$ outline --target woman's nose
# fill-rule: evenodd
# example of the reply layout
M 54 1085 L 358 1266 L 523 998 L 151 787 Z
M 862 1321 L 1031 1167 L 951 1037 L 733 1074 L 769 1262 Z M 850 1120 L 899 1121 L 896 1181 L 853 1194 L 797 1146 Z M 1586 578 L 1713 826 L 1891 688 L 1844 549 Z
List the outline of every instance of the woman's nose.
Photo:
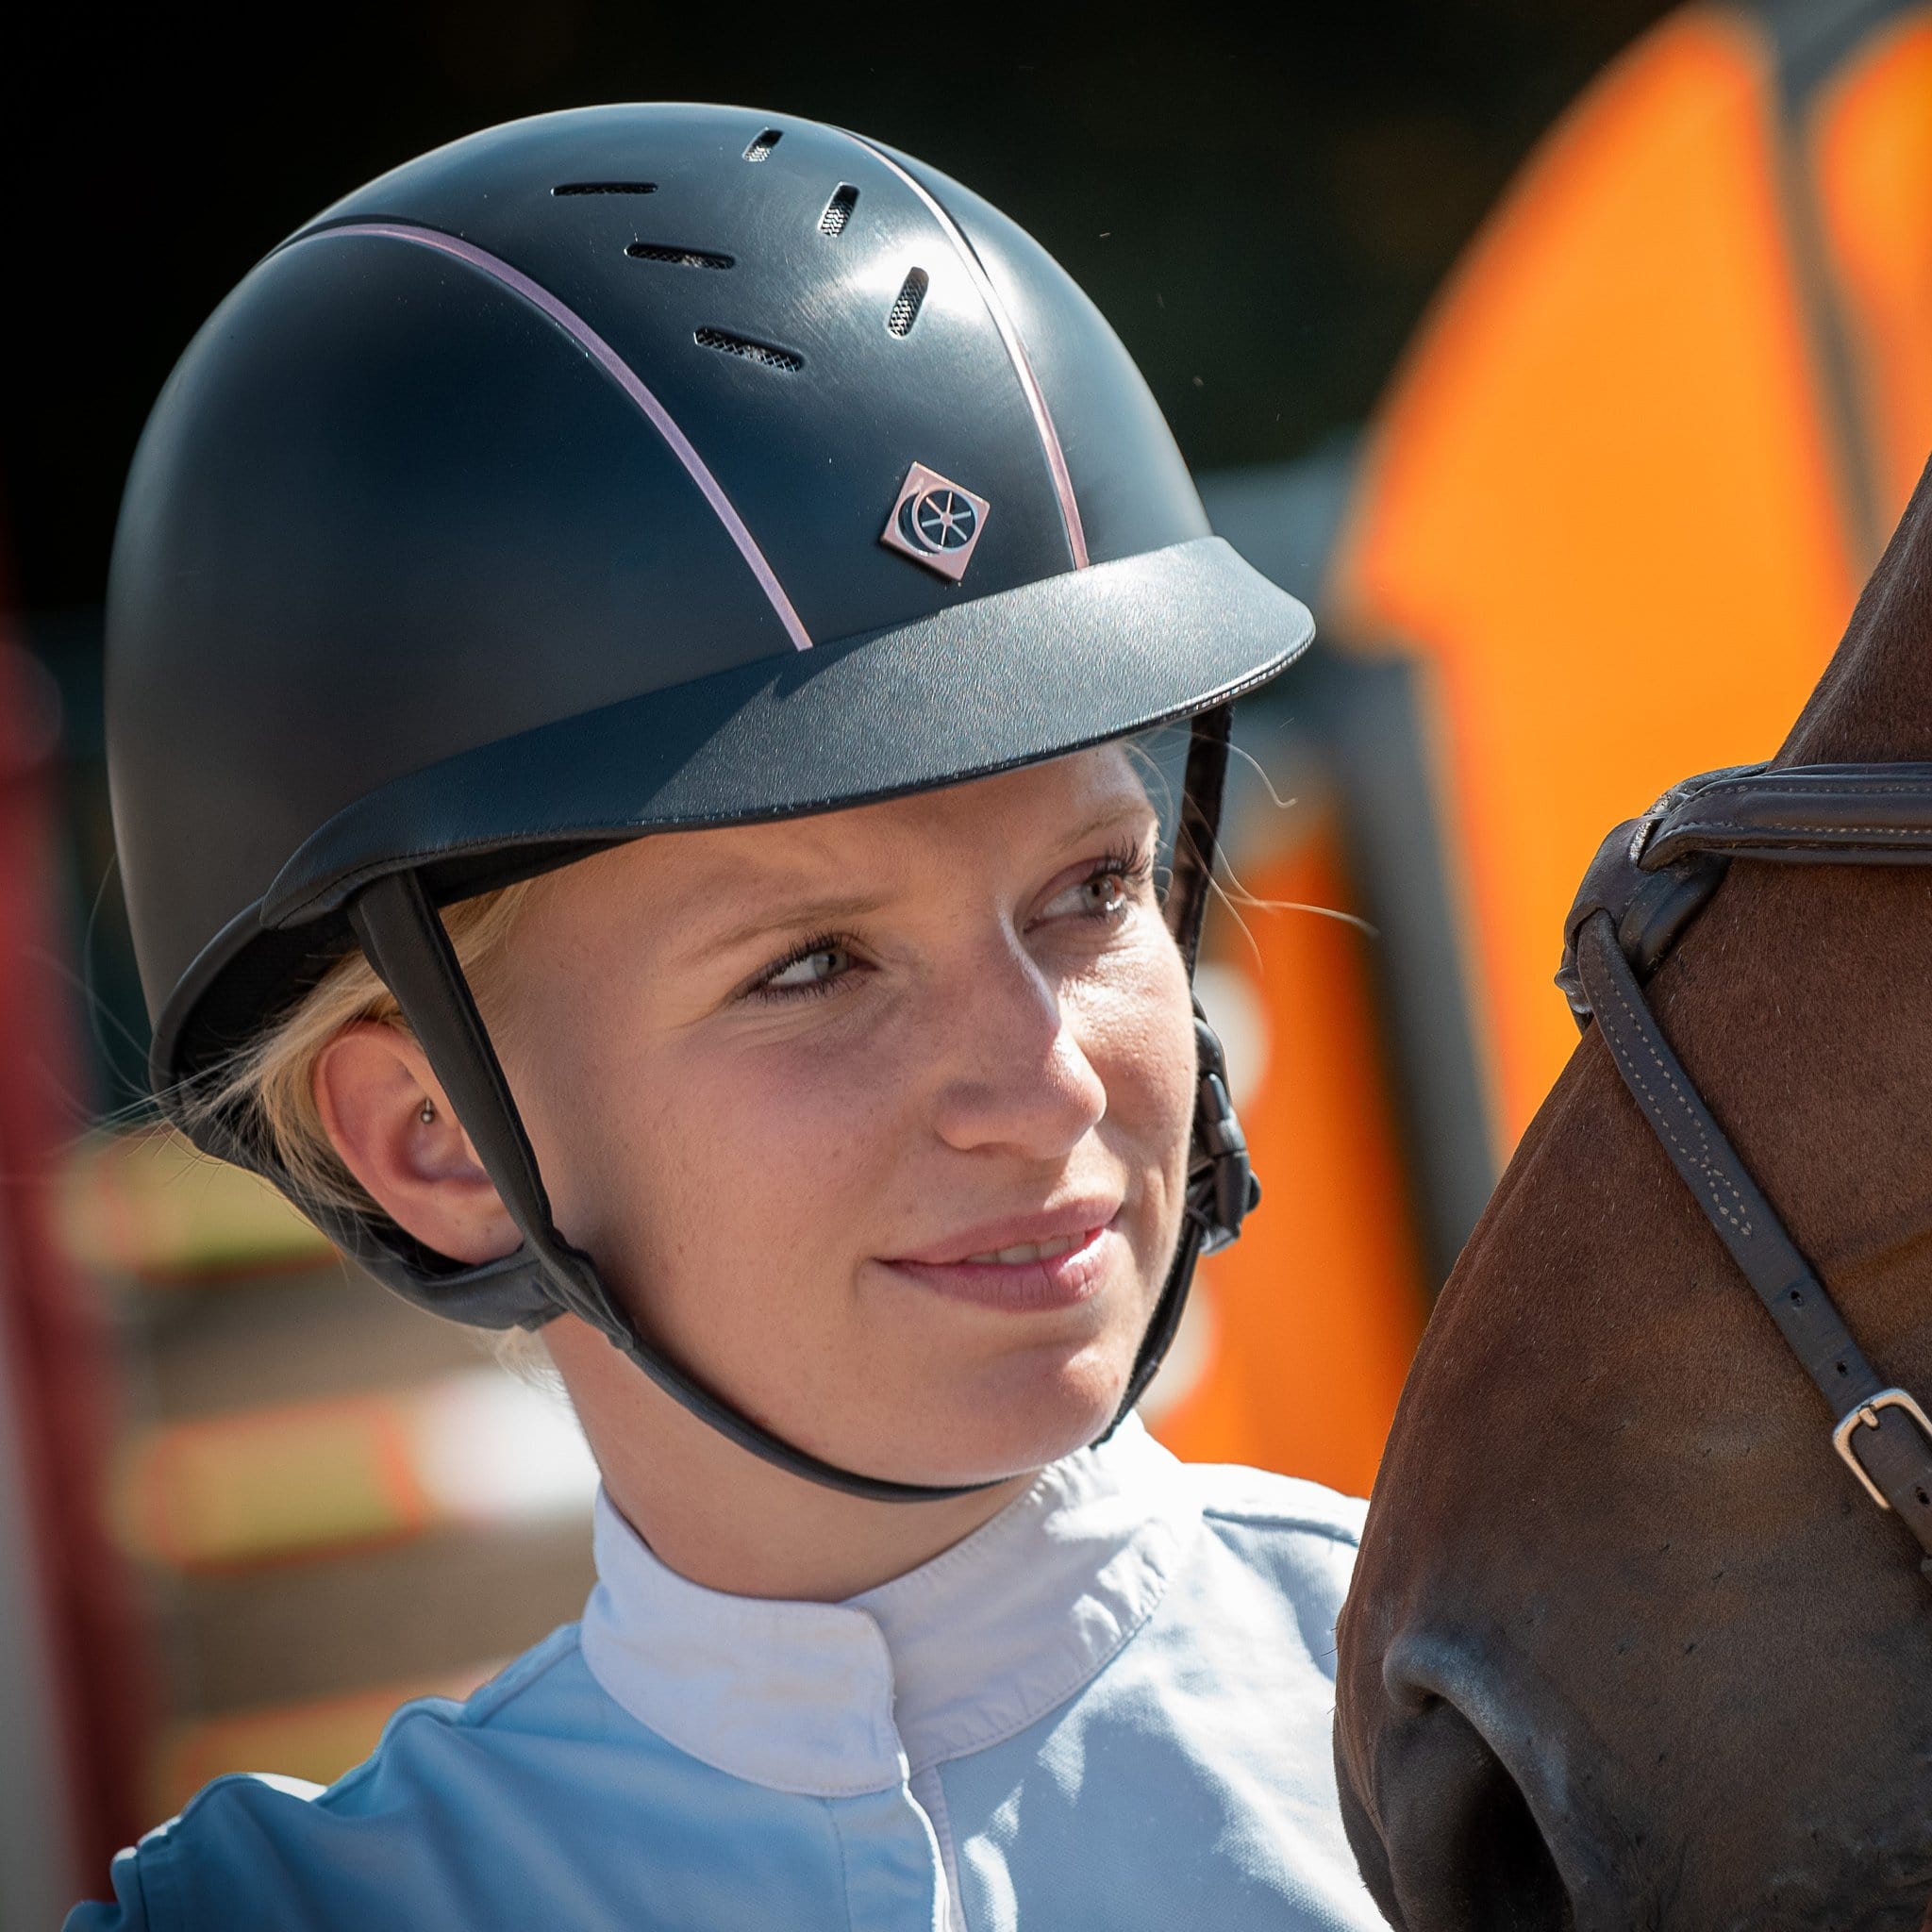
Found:
M 946 995 L 945 1044 L 939 1056 L 938 1131 L 947 1143 L 965 1151 L 1002 1146 L 1036 1158 L 1062 1158 L 1107 1114 L 1108 1090 L 1077 1037 L 1058 991 L 1023 949 L 1011 945 L 996 954 L 992 951 Z

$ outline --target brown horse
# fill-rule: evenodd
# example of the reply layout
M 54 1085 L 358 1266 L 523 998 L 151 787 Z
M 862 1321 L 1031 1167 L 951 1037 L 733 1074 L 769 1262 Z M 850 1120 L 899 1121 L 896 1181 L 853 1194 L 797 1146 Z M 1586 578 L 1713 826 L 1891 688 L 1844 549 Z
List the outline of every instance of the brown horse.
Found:
M 1391 1924 L 1418 1932 L 1468 1928 L 1918 1928 L 1932 1894 L 1932 1586 L 1901 1523 L 1874 1507 L 1831 1446 L 1831 1416 L 1670 1164 L 1591 1027 L 1535 1120 L 1449 1283 L 1423 1341 L 1385 1455 L 1341 1632 L 1336 1745 L 1345 1817 L 1367 1880 Z M 1650 984 L 1651 1003 L 1685 1066 L 1882 1375 L 1932 1402 L 1932 870 L 1740 862 Z M 1815 694 L 1779 756 L 1779 764 L 1932 758 L 1932 471 L 1927 471 Z M 1749 640 L 1722 641 L 1749 677 Z

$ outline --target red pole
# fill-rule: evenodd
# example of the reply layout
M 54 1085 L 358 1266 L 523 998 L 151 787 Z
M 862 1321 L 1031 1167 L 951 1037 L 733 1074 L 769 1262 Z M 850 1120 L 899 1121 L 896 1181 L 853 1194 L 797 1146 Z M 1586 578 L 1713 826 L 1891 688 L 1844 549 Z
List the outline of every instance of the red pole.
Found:
M 56 964 L 55 844 L 49 798 L 59 717 L 50 680 L 18 647 L 0 640 L 0 1367 L 11 1385 L 0 1392 L 0 1427 L 11 1417 L 29 1538 L 25 1567 L 38 1585 L 45 1659 L 75 1870 L 72 1896 L 101 1892 L 110 1855 L 154 1821 L 142 1818 L 139 1793 L 152 1731 L 153 1680 L 137 1588 L 106 1524 L 107 1480 L 117 1432 L 119 1380 L 116 1348 L 97 1288 L 65 1258 L 57 1237 L 53 1190 L 59 1157 L 80 1129 L 70 1003 Z

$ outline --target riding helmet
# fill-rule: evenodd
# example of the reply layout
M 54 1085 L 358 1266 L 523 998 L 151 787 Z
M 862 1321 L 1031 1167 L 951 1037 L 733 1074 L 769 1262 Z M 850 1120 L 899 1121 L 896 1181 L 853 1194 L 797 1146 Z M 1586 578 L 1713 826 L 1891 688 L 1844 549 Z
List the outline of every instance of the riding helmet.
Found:
M 1308 613 L 1215 539 L 1157 404 L 1102 315 L 1034 240 L 958 182 L 874 141 L 793 117 L 703 105 L 630 105 L 541 115 L 463 139 L 385 175 L 308 222 L 252 269 L 190 344 L 154 408 L 126 483 L 107 611 L 108 769 L 124 884 L 153 1032 L 155 1091 L 206 1149 L 262 1172 L 379 1278 L 423 1307 L 489 1327 L 535 1326 L 566 1309 L 590 1319 L 663 1388 L 753 1452 L 811 1479 L 892 1500 L 953 1493 L 830 1468 L 743 1418 L 646 1343 L 587 1257 L 558 1235 L 526 1136 L 436 908 L 644 834 L 819 812 L 993 774 L 1181 719 L 1194 720 L 1169 916 L 1191 967 L 1219 808 L 1230 701 L 1280 671 L 1310 639 Z M 192 1103 L 213 1075 L 358 944 L 396 997 L 525 1239 L 513 1256 L 475 1267 L 429 1252 L 388 1221 L 307 1198 L 246 1108 L 211 1116 Z M 1174 1333 L 1197 1253 L 1233 1237 L 1254 1188 L 1206 1023 L 1186 1230 L 1127 1394 L 1137 1399 Z

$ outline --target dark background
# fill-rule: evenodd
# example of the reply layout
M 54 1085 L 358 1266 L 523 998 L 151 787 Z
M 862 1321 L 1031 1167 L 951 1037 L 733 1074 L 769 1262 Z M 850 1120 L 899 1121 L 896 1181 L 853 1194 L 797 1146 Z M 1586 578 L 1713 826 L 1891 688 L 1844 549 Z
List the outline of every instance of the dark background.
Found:
M 1434 289 L 1531 143 L 1608 58 L 1666 9 L 1655 0 L 1436 0 L 1436 4 L 1296 5 L 1240 13 L 1195 7 L 1003 9 L 923 0 L 871 13 L 821 5 L 398 0 L 394 6 L 119 11 L 42 0 L 12 73 L 9 125 L 26 135 L 6 196 L 15 329 L 0 419 L 0 481 L 14 596 L 29 614 L 85 608 L 98 603 L 121 482 L 148 404 L 198 324 L 259 255 L 327 201 L 413 154 L 491 123 L 564 106 L 645 97 L 725 101 L 836 121 L 905 148 L 965 180 L 1041 238 L 1093 295 L 1139 360 L 1197 471 L 1301 456 L 1361 421 Z
M 0 609 L 11 590 L 17 637 L 40 661 L 48 736 L 58 735 L 64 941 L 90 1041 L 74 1124 L 145 1112 L 147 1028 L 115 876 L 100 720 L 100 605 L 121 485 L 148 408 L 192 334 L 255 260 L 321 208 L 410 156 L 494 123 L 570 105 L 644 98 L 712 100 L 829 120 L 884 140 L 963 179 L 1041 238 L 1091 293 L 1141 364 L 1196 474 L 1219 473 L 1210 503 L 1224 535 L 1320 609 L 1319 568 L 1348 485 L 1353 440 L 1432 294 L 1535 141 L 1619 51 L 1666 9 L 1659 0 L 1334 0 L 1243 15 L 1194 8 L 1016 10 L 960 0 L 911 0 L 875 12 L 745 0 L 648 5 L 611 0 L 453 0 L 125 13 L 40 0 L 20 59 L 1 59 L 22 152 L 6 201 L 16 346 L 0 379 Z

